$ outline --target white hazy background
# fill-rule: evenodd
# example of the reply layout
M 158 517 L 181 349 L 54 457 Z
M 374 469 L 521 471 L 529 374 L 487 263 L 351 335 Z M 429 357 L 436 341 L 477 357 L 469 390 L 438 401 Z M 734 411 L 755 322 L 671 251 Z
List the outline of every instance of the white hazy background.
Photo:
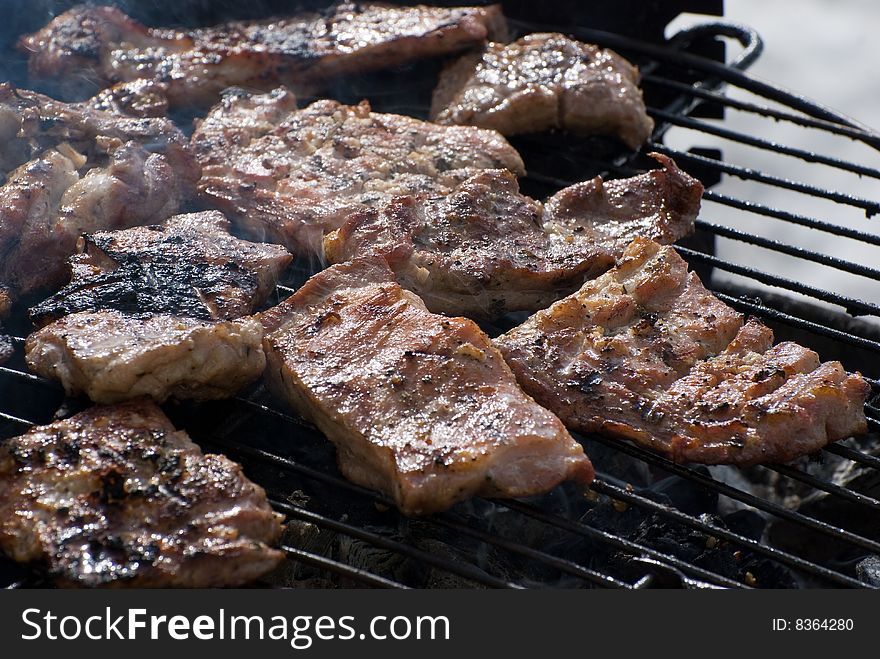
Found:
M 726 0 L 724 19 L 753 26 L 764 39 L 764 52 L 748 71 L 757 77 L 805 96 L 880 131 L 880 0 L 806 0 L 786 2 L 767 0 Z M 853 174 L 681 129 L 672 129 L 667 136 L 668 145 L 683 150 L 693 146 L 719 147 L 725 161 L 795 180 L 880 201 L 880 179 L 861 178 Z M 880 248 L 709 202 L 704 204 L 701 218 L 880 269 Z M 717 255 L 726 259 L 871 302 L 880 303 L 880 281 L 842 273 L 837 270 L 720 238 Z M 880 169 L 880 152 L 848 139 L 729 109 L 723 126 L 751 135 Z M 721 184 L 714 189 L 725 194 L 880 235 L 880 214 L 868 219 L 860 209 L 724 175 Z M 707 19 L 685 14 L 670 25 L 667 36 L 684 27 Z M 773 106 L 771 103 L 732 87 L 727 90 L 732 97 Z M 738 44 L 729 43 L 728 58 L 740 51 Z M 736 280 L 735 276 L 717 272 L 715 277 Z

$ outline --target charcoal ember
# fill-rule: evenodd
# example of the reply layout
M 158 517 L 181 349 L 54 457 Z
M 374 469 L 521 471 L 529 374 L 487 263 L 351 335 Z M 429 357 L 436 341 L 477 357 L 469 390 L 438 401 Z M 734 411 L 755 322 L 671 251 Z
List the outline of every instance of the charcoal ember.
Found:
M 685 525 L 679 524 L 666 517 L 631 506 L 624 508 L 618 503 L 606 499 L 585 514 L 581 520 L 590 525 L 608 530 L 637 543 L 674 556 L 691 564 L 740 582 L 759 587 L 796 587 L 797 581 L 788 570 L 735 545 Z M 638 491 L 640 495 L 666 505 L 672 505 L 676 502 L 666 493 L 655 488 Z M 716 515 L 705 513 L 698 516 L 703 522 L 728 530 L 725 520 Z M 610 557 L 611 563 L 622 568 L 634 558 L 630 554 L 618 552 Z M 661 481 L 666 489 L 678 498 L 678 505 L 690 505 L 681 499 L 683 487 Z M 733 515 L 734 523 L 745 524 L 745 516 Z M 757 530 L 759 524 L 753 519 L 750 523 Z
M 291 546 L 323 556 L 331 557 L 336 540 L 337 534 L 331 531 L 320 528 L 313 524 L 298 520 L 292 520 L 287 522 L 281 541 L 281 546 Z M 337 585 L 331 581 L 327 572 L 316 567 L 289 558 L 265 578 L 267 582 L 279 587 L 300 588 L 332 588 Z
M 880 525 L 868 507 L 829 493 L 793 481 L 774 473 L 765 490 L 767 498 L 776 500 L 786 507 L 810 517 L 874 540 L 880 540 Z M 862 556 L 864 551 L 845 545 L 838 537 L 813 531 L 796 522 L 780 519 L 773 519 L 767 534 L 769 541 L 776 546 L 817 562 L 854 560 Z M 875 499 L 880 499 L 880 471 L 833 455 L 822 453 L 822 459 L 799 463 L 798 468 L 823 480 Z M 875 432 L 858 439 L 843 442 L 869 455 L 880 455 L 880 436 Z
M 864 559 L 857 564 L 856 569 L 857 578 L 869 586 L 876 588 L 880 588 L 880 556 L 873 555 Z
M 592 440 L 587 436 L 575 435 L 583 445 L 595 469 L 599 472 L 607 474 L 613 474 L 619 479 L 638 487 L 650 486 L 655 480 L 655 476 L 648 464 L 639 460 L 634 460 L 626 454 L 600 441 Z
M 699 515 L 707 511 L 717 511 L 719 498 L 717 493 L 701 487 L 692 481 L 686 480 L 676 476 L 671 476 L 653 484 L 652 491 L 664 496 L 679 510 L 690 515 Z M 704 466 L 699 465 L 694 467 L 694 471 L 709 477 L 709 470 Z
M 751 509 L 741 509 L 722 517 L 725 525 L 729 530 L 753 540 L 760 541 L 767 526 L 767 521 L 764 516 Z

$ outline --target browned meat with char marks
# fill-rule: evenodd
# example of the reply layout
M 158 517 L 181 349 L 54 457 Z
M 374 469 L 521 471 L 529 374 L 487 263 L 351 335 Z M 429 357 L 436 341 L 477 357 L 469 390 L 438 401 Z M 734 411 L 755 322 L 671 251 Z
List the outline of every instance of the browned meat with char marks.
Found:
M 270 547 L 281 535 L 280 519 L 269 507 L 264 491 L 245 477 L 239 465 L 220 455 L 205 454 L 151 402 L 137 401 L 115 406 L 91 408 L 68 419 L 37 427 L 0 445 L 0 549 L 14 560 L 44 568 L 60 585 L 98 587 L 216 587 L 248 584 L 279 564 L 284 554 Z
M 594 472 L 580 445 L 571 438 L 557 418 L 524 394 L 488 337 L 470 320 L 432 315 L 417 296 L 399 287 L 383 259 L 374 258 L 334 266 L 313 277 L 284 303 L 262 314 L 266 331 L 267 371 L 273 390 L 319 427 L 336 446 L 339 467 L 349 479 L 388 494 L 406 514 L 422 514 L 442 510 L 470 496 L 520 497 L 547 491 L 565 479 L 591 482 Z
M 325 238 L 325 254 L 330 262 L 342 262 L 359 255 L 378 254 L 386 258 L 402 286 L 419 294 L 432 311 L 481 318 L 494 317 L 508 311 L 541 309 L 613 266 L 633 237 L 652 238 L 667 245 L 691 233 L 700 205 L 702 185 L 676 167 L 671 160 L 659 154 L 652 154 L 664 167 L 632 178 L 608 181 L 597 178 L 562 190 L 543 204 L 519 193 L 516 177 L 507 170 L 486 170 L 473 175 L 446 196 L 429 198 L 397 197 L 378 209 L 367 209 L 352 216 L 345 225 Z
M 443 70 L 432 101 L 431 118 L 439 123 L 480 126 L 497 130 L 506 135 L 538 132 L 553 128 L 560 128 L 586 135 L 615 135 L 632 149 L 638 149 L 650 136 L 654 122 L 648 117 L 640 88 L 638 68 L 613 51 L 577 41 L 557 33 L 537 33 L 528 35 L 511 44 L 489 43 L 483 52 L 467 54 Z
M 323 13 L 309 13 L 250 22 L 240 21 L 186 31 L 145 27 L 116 8 L 80 5 L 58 16 L 38 32 L 22 38 L 19 45 L 28 55 L 31 76 L 54 81 L 66 98 L 78 100 L 98 87 L 145 78 L 167 85 L 167 95 L 173 106 L 210 105 L 224 88 L 239 85 L 263 91 L 284 83 L 300 93 L 322 90 L 333 77 L 396 66 L 421 58 L 455 53 L 483 43 L 487 38 L 505 38 L 505 21 L 498 6 L 445 8 L 425 6 L 400 7 L 372 2 L 357 3 L 343 2 Z
M 821 363 L 816 353 L 791 342 L 772 346 L 773 333 L 754 319 L 744 324 L 741 316 L 708 292 L 673 249 L 639 238 L 627 250 L 618 266 L 494 341 L 526 391 L 558 415 L 572 429 L 630 439 L 682 461 L 748 464 L 788 461 L 814 451 L 829 443 L 867 430 L 863 406 L 870 389 L 860 374 L 847 374 L 838 362 Z
M 298 111 L 292 94 L 281 88 L 268 94 L 253 95 L 243 92 L 231 93 L 199 123 L 191 141 L 204 172 L 198 187 L 203 199 L 221 209 L 254 236 L 280 243 L 299 254 L 320 255 L 323 235 L 341 226 L 355 212 L 378 207 L 399 195 L 423 196 L 445 194 L 478 170 L 501 168 L 520 174 L 525 171 L 519 155 L 498 133 L 469 127 L 443 127 L 404 116 L 371 112 L 367 102 L 351 107 L 330 100 L 318 101 Z
M 2 84 L 0 92 L 0 170 L 0 314 L 20 296 L 63 283 L 66 272 L 66 259 L 73 254 L 80 233 L 158 222 L 177 212 L 184 199 L 191 196 L 200 172 L 184 135 L 166 119 L 132 118 L 94 108 L 95 103 L 65 104 L 36 93 Z
M 49 324 L 28 338 L 25 349 L 28 366 L 37 373 L 60 380 L 69 394 L 85 393 L 96 402 L 114 402 L 148 394 L 160 402 L 170 395 L 179 398 L 221 398 L 229 395 L 258 378 L 265 365 L 260 324 L 254 318 L 243 318 L 265 301 L 291 256 L 280 246 L 247 242 L 229 235 L 227 220 L 217 211 L 174 216 L 163 225 L 94 234 L 80 239 L 80 254 L 72 258 L 73 279 L 69 285 L 30 311 L 37 324 Z

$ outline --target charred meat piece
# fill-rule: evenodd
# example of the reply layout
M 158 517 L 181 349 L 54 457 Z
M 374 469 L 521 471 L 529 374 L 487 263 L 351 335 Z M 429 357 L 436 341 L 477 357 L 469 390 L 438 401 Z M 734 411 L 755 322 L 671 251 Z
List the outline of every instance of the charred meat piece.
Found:
M 518 497 L 544 492 L 564 480 L 592 481 L 593 471 L 590 462 L 557 418 L 524 394 L 490 340 L 471 320 L 432 315 L 417 296 L 400 288 L 382 258 L 356 260 L 318 273 L 284 303 L 262 314 L 270 382 L 275 392 L 318 426 L 336 446 L 339 467 L 349 479 L 388 494 L 406 514 L 423 514 L 442 510 L 470 496 Z
M 539 33 L 528 35 L 511 44 L 489 43 L 483 52 L 467 54 L 444 69 L 432 100 L 431 118 L 438 123 L 468 125 L 494 129 L 506 135 L 537 132 L 553 128 L 589 135 L 616 135 L 630 148 L 637 149 L 648 139 L 653 129 L 653 121 L 647 116 L 636 67 L 613 51 L 576 41 L 557 33 Z
M 18 46 L 28 54 L 31 76 L 55 81 L 67 99 L 80 100 L 84 91 L 94 93 L 87 80 L 104 87 L 145 77 L 167 85 L 169 99 L 174 106 L 212 104 L 223 89 L 236 85 L 265 90 L 284 83 L 301 93 L 319 91 L 335 76 L 354 74 L 399 65 L 420 58 L 455 53 L 484 42 L 488 38 L 504 39 L 506 28 L 499 6 L 442 8 L 425 6 L 403 7 L 368 2 L 339 4 L 324 13 L 308 13 L 290 17 L 248 22 L 235 22 L 189 31 L 148 28 L 113 7 L 78 6 L 58 16 L 38 32 L 22 38 Z
M 252 318 L 244 318 L 268 297 L 279 274 L 292 258 L 281 246 L 252 243 L 230 236 L 225 218 L 215 211 L 173 217 L 163 225 L 87 235 L 80 242 L 80 254 L 72 258 L 73 280 L 64 289 L 32 310 L 32 318 L 40 325 L 50 323 L 29 337 L 25 346 L 27 364 L 35 373 L 60 380 L 69 394 L 85 393 L 96 402 L 114 402 L 144 395 L 161 401 L 170 396 L 178 398 L 219 398 L 227 396 L 259 377 L 265 365 L 260 324 Z
M 136 119 L 98 110 L 87 104 L 65 104 L 27 90 L 21 90 L 0 85 L 0 166 L 0 315 L 17 297 L 63 283 L 66 272 L 66 259 L 75 252 L 76 241 L 81 233 L 159 222 L 178 211 L 183 200 L 191 196 L 199 176 L 198 166 L 182 133 L 165 119 Z
M 163 224 L 85 235 L 80 238 L 77 255 L 71 257 L 72 281 L 57 293 L 31 310 L 31 318 L 39 327 L 60 317 L 81 311 L 111 309 L 129 314 L 148 313 L 164 313 L 201 320 L 230 320 L 251 314 L 272 292 L 280 274 L 292 260 L 291 255 L 281 246 L 246 241 L 230 235 L 228 220 L 216 210 L 171 217 Z
M 284 555 L 271 547 L 283 531 L 279 517 L 271 511 L 264 491 L 245 477 L 239 465 L 220 455 L 205 454 L 150 401 L 134 401 L 116 406 L 93 407 L 66 420 L 35 428 L 0 445 L 0 549 L 14 560 L 43 567 L 60 585 L 95 587 L 209 587 L 246 585 L 278 565 Z
M 617 267 L 494 341 L 526 392 L 560 416 L 569 428 L 633 440 L 681 462 L 750 464 L 787 461 L 816 450 L 830 442 L 866 431 L 866 422 L 862 407 L 870 389 L 860 374 L 847 374 L 838 362 L 820 363 L 816 353 L 790 342 L 772 347 L 772 332 L 752 319 L 744 325 L 742 317 L 707 291 L 672 248 L 636 238 Z
M 470 127 L 443 127 L 404 116 L 371 112 L 367 102 L 352 107 L 328 100 L 319 101 L 296 111 L 294 96 L 282 88 L 256 97 L 241 91 L 229 94 L 197 126 L 192 142 L 204 173 L 198 187 L 205 201 L 220 208 L 254 236 L 280 243 L 297 253 L 320 254 L 323 235 L 341 226 L 354 212 L 378 207 L 397 195 L 443 195 L 479 169 L 505 168 L 521 175 L 525 170 L 518 154 L 498 133 Z
M 402 286 L 417 293 L 434 312 L 490 319 L 508 311 L 541 309 L 613 266 L 631 240 L 639 235 L 669 244 L 691 233 L 699 210 L 702 185 L 677 168 L 670 159 L 652 153 L 665 167 L 632 178 L 605 182 L 598 178 L 561 190 L 544 205 L 519 193 L 515 176 L 506 170 L 487 170 L 473 175 L 447 196 L 424 199 L 397 197 L 381 208 L 358 212 L 341 228 L 325 237 L 325 255 L 330 262 L 341 262 L 360 255 L 377 254 L 386 258 Z

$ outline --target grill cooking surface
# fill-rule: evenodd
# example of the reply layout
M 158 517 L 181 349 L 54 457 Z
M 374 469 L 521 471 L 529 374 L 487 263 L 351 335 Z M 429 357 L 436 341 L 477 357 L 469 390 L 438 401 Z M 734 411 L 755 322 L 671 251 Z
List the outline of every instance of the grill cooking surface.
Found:
M 707 189 L 697 235 L 676 248 L 724 302 L 773 326 L 779 340 L 793 339 L 866 375 L 873 389 L 867 408 L 869 435 L 829 446 L 808 461 L 747 469 L 678 465 L 636 446 L 603 437 L 581 437 L 599 475 L 586 497 L 567 485 L 531 500 L 506 501 L 474 500 L 425 519 L 406 519 L 384 497 L 343 480 L 336 468 L 331 444 L 258 386 L 226 402 L 165 405 L 171 418 L 207 451 L 221 451 L 242 463 L 248 476 L 266 488 L 274 505 L 290 522 L 282 547 L 290 560 L 267 581 L 278 586 L 471 587 L 743 587 L 880 586 L 880 527 L 870 521 L 880 509 L 880 382 L 880 331 L 853 316 L 880 316 L 880 306 L 713 255 L 716 236 L 733 240 L 744 257 L 757 249 L 877 280 L 879 270 L 713 222 L 711 210 L 721 204 L 771 223 L 787 223 L 880 246 L 878 235 Z M 761 186 L 773 186 L 862 209 L 869 215 L 880 211 L 880 202 L 789 179 L 785 171 L 758 171 L 745 162 L 722 162 L 706 151 L 685 152 L 663 144 L 668 129 L 680 127 L 866 177 L 880 178 L 880 170 L 772 142 L 774 122 L 783 121 L 880 148 L 880 137 L 812 103 L 753 80 L 742 72 L 761 50 L 756 35 L 736 26 L 712 24 L 677 35 L 666 48 L 592 30 L 571 30 L 576 38 L 614 48 L 640 65 L 647 104 L 658 126 L 640 154 L 630 156 L 610 141 L 541 135 L 514 139 L 529 169 L 523 191 L 539 197 L 592 175 L 629 176 L 651 165 L 643 153 L 662 152 L 709 186 L 725 174 Z M 59 386 L 24 371 L 22 345 L 30 327 L 21 312 L 9 323 L 15 354 L 0 370 L 0 438 L 19 434 L 32 424 L 49 422 L 59 409 L 66 417 L 87 403 L 65 400 Z M 342 84 L 333 94 L 344 102 L 369 97 L 375 109 L 425 117 L 437 65 L 428 62 L 390 76 L 366 76 Z M 740 55 L 728 66 L 694 55 L 692 46 L 718 35 L 740 41 Z M 722 110 L 766 117 L 766 132 L 746 136 L 707 119 Z M 38 578 L 23 568 L 0 562 L 0 578 L 8 587 L 42 585 Z M 307 263 L 279 288 L 275 302 L 289 295 L 308 273 Z M 752 101 L 732 99 L 725 92 L 734 86 L 753 94 Z M 712 275 L 714 270 L 739 276 L 736 286 Z M 513 23 L 520 33 L 551 28 Z M 506 327 L 486 327 L 493 335 Z

